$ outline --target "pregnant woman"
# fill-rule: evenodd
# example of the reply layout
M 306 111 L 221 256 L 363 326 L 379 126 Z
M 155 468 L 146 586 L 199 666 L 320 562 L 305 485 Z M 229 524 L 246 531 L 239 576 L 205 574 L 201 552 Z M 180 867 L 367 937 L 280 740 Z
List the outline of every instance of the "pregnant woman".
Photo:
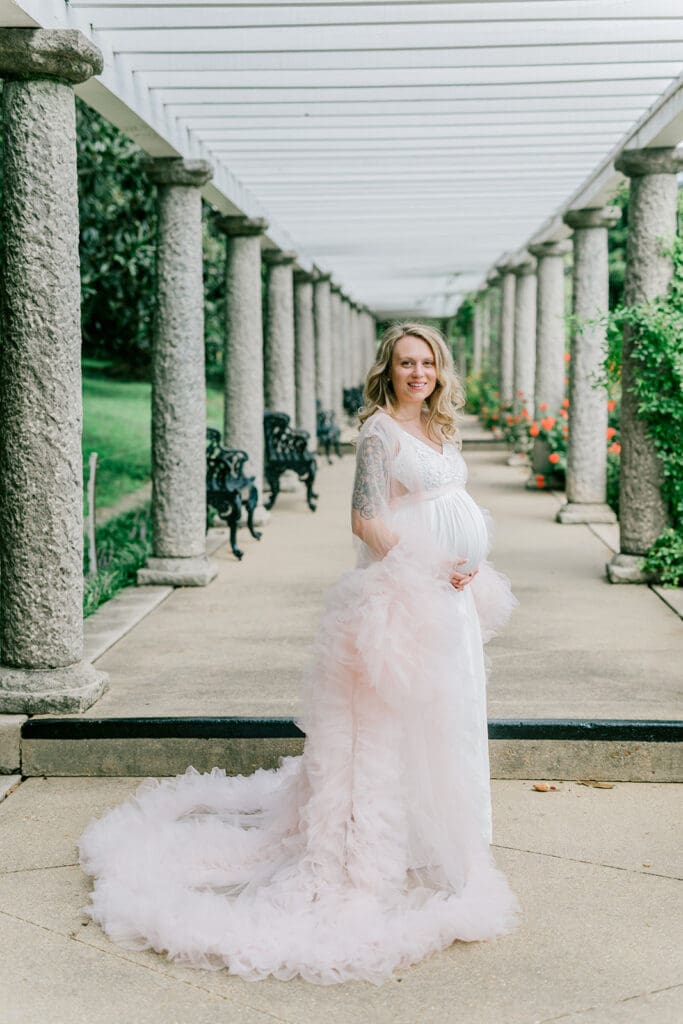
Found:
M 492 825 L 487 736 L 485 642 L 504 624 L 516 602 L 507 580 L 485 561 L 490 545 L 489 521 L 466 491 L 467 469 L 457 441 L 456 414 L 465 401 L 446 345 L 438 330 L 409 322 L 388 328 L 366 382 L 352 503 L 352 525 L 359 562 L 330 589 L 306 676 L 304 710 L 297 722 L 306 733 L 303 756 L 282 758 L 279 768 L 230 778 L 221 769 L 143 783 L 134 798 L 89 825 L 80 842 L 82 867 L 96 879 L 89 912 L 113 940 L 132 948 L 150 947 L 181 963 L 202 968 L 225 968 L 247 979 L 301 977 L 324 985 L 358 978 L 376 983 L 455 941 L 491 940 L 514 929 L 519 905 L 491 854 Z

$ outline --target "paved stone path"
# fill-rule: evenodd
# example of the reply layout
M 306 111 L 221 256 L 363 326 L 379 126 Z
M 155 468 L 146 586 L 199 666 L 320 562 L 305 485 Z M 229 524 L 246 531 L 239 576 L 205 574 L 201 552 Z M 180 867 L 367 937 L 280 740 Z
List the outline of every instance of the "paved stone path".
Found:
M 609 585 L 603 567 L 611 555 L 611 531 L 556 524 L 553 518 L 563 496 L 524 490 L 528 469 L 506 465 L 505 451 L 472 444 L 465 452 L 470 471 L 469 489 L 478 502 L 491 510 L 497 526 L 493 562 L 510 576 L 520 603 L 506 632 L 489 646 L 493 665 L 489 689 L 490 718 L 557 717 L 681 719 L 680 666 L 683 661 L 683 627 L 677 614 L 648 587 Z M 296 711 L 300 676 L 327 587 L 354 562 L 348 520 L 354 458 L 348 454 L 331 466 L 321 461 L 318 483 L 320 499 L 317 513 L 308 512 L 301 495 L 283 492 L 260 543 L 239 531 L 245 558 L 238 564 L 225 541 L 214 554 L 220 569 L 218 578 L 207 588 L 177 589 L 95 664 L 110 674 L 110 691 L 86 713 L 88 717 L 150 715 L 286 715 Z
M 529 781 L 493 781 L 495 857 L 520 898 L 525 918 L 518 932 L 493 943 L 456 944 L 377 987 L 362 982 L 322 989 L 299 980 L 250 984 L 223 972 L 201 972 L 175 967 L 154 953 L 129 951 L 113 945 L 80 911 L 87 901 L 88 883 L 76 862 L 75 841 L 89 819 L 134 791 L 137 779 L 28 779 L 0 805 L 0 984 L 3 1024 L 122 1024 L 274 1024 L 499 1024 L 678 1024 L 683 988 L 679 951 L 683 944 L 683 916 L 677 913 L 683 867 L 675 822 L 680 821 L 683 786 L 672 784 L 616 784 L 610 791 L 561 782 L 555 792 L 535 793 Z

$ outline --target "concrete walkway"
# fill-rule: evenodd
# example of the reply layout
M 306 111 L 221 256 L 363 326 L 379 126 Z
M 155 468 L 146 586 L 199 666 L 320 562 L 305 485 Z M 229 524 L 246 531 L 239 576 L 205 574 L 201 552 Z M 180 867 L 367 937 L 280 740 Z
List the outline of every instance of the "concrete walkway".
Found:
M 560 782 L 556 791 L 538 794 L 524 781 L 493 781 L 495 854 L 521 901 L 524 918 L 519 931 L 494 943 L 458 943 L 377 987 L 358 982 L 324 989 L 301 981 L 247 983 L 224 972 L 193 971 L 173 966 L 154 953 L 127 951 L 112 944 L 80 911 L 87 901 L 88 883 L 77 864 L 75 842 L 88 820 L 133 792 L 137 782 L 133 779 L 30 779 L 0 803 L 0 1014 L 3 1024 L 122 1024 L 274 1024 L 545 1024 L 678 1024 L 683 997 L 681 887 L 683 865 L 676 830 L 682 812 L 683 786 L 671 784 L 618 784 L 608 790 Z
M 609 585 L 603 569 L 611 554 L 609 531 L 555 523 L 558 495 L 524 490 L 528 469 L 506 465 L 505 450 L 473 444 L 464 450 L 470 471 L 469 490 L 480 504 L 490 509 L 497 524 L 493 563 L 510 576 L 520 603 L 505 634 L 488 646 L 493 665 L 489 689 L 489 718 L 535 718 L 682 719 L 680 684 L 683 658 L 683 628 L 679 616 L 648 587 Z M 318 619 L 325 589 L 354 562 L 348 520 L 354 462 L 349 455 L 329 466 L 320 460 L 318 512 L 310 513 L 300 495 L 283 493 L 259 543 L 241 530 L 240 542 L 246 555 L 241 563 L 233 558 L 225 539 L 214 555 L 221 572 L 209 588 L 163 590 L 156 608 L 96 662 L 110 677 L 110 691 L 86 713 L 88 717 L 154 715 L 169 716 L 286 715 L 296 712 L 301 672 Z M 92 631 L 115 610 L 115 604 L 87 622 Z

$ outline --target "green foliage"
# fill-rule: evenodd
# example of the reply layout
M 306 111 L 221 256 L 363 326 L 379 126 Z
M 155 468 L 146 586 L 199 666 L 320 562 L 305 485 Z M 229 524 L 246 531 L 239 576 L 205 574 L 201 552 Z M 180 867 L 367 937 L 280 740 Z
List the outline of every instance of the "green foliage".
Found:
M 113 597 L 116 592 L 134 583 L 137 571 L 145 562 L 152 552 L 151 533 L 151 507 L 149 503 L 141 508 L 121 515 L 96 529 L 96 542 L 98 570 L 95 575 L 86 577 L 84 584 L 83 610 L 85 618 L 93 613 L 101 604 Z M 88 551 L 85 543 L 84 566 L 88 569 Z
M 145 155 L 140 148 L 81 101 L 77 99 L 77 120 L 83 344 L 85 355 L 115 359 L 116 372 L 127 377 L 146 377 L 149 372 L 153 331 L 156 213 L 156 189 L 141 170 Z M 208 204 L 203 204 L 203 251 L 205 310 L 205 335 L 207 370 L 210 377 L 219 378 L 221 374 L 224 325 L 224 276 L 225 248 L 224 239 L 216 233 Z
M 126 372 L 142 375 L 147 372 L 151 350 L 154 283 L 155 231 L 156 226 L 155 191 L 141 170 L 143 153 L 137 146 L 83 102 L 77 99 L 77 121 L 82 309 L 83 346 L 86 354 L 114 357 L 125 366 Z
M 672 248 L 674 271 L 667 295 L 633 307 L 618 307 L 609 315 L 606 352 L 601 383 L 613 386 L 620 377 L 622 336 L 625 329 L 629 331 L 634 369 L 634 392 L 638 401 L 638 413 L 646 421 L 648 434 L 659 456 L 663 469 L 663 493 L 671 514 L 672 530 L 667 530 L 657 541 L 644 563 L 645 569 L 656 575 L 663 571 L 670 585 L 674 577 L 683 578 L 683 562 L 680 557 L 683 550 L 683 397 L 683 238 L 678 236 Z
M 622 210 L 621 219 L 608 232 L 609 301 L 610 308 L 614 308 L 620 304 L 622 300 L 626 265 L 626 248 L 628 233 L 628 211 L 629 183 L 625 182 L 610 202 L 609 206 L 617 206 Z
M 471 375 L 467 376 L 465 389 L 466 393 L 466 412 L 474 414 L 480 414 L 483 407 L 491 407 L 495 404 L 499 394 L 495 389 L 495 381 L 486 374 Z

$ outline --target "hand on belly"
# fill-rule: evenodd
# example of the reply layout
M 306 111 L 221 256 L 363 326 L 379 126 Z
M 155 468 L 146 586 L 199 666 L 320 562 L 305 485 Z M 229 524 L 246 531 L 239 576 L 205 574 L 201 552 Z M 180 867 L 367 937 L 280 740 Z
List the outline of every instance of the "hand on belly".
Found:
M 468 572 L 461 571 L 458 567 L 462 567 L 466 563 L 467 559 L 459 559 L 456 563 L 452 571 L 450 578 L 451 585 L 457 590 L 463 590 L 465 586 L 471 582 L 473 578 L 477 575 L 478 569 Z

